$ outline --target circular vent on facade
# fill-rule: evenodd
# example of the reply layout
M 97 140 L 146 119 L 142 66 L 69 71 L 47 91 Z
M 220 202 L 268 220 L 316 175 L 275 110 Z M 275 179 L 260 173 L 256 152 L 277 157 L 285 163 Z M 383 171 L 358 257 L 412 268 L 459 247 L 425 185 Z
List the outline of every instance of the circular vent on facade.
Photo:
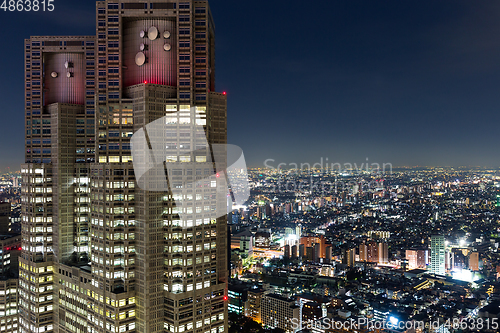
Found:
M 141 38 L 145 38 L 146 36 L 146 32 L 142 30 L 141 30 L 139 34 Z
M 148 49 L 148 45 L 147 45 L 143 43 L 141 43 L 140 46 L 140 50 L 143 51 L 147 50 Z
M 51 73 L 51 77 L 53 78 L 57 78 L 58 77 L 58 73 L 54 71 L 54 72 Z
M 145 64 L 146 60 L 146 57 L 144 53 L 143 52 L 139 52 L 136 54 L 135 61 L 135 62 L 137 66 L 141 66 Z
M 165 44 L 164 45 L 164 50 L 166 51 L 170 51 L 171 49 L 171 45 L 167 43 Z
M 155 40 L 158 36 L 158 29 L 155 27 L 153 26 L 149 28 L 148 33 L 148 38 L 151 40 Z
M 163 34 L 163 37 L 166 39 L 170 38 L 171 35 L 169 31 L 165 31 Z

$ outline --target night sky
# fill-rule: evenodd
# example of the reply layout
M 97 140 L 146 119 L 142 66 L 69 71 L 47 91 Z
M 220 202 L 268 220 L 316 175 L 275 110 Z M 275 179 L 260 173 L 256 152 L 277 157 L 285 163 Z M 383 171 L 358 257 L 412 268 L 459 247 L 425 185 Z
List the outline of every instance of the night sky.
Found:
M 373 162 L 400 165 L 467 165 L 499 167 L 500 85 L 500 1 L 403 1 L 399 0 L 359 1 L 354 0 L 336 1 L 235 1 L 211 0 L 211 5 L 216 27 L 217 91 L 228 91 L 228 142 L 243 147 L 249 166 L 262 167 L 266 159 L 275 159 L 267 164 L 315 162 L 328 158 L 329 162 L 350 163 Z M 95 35 L 95 1 L 55 0 L 55 12 L 21 13 L 0 11 L 0 28 L 3 47 L 0 56 L 0 83 L 2 126 L 0 133 L 0 171 L 17 170 L 24 159 L 24 97 L 23 40 L 31 35 Z

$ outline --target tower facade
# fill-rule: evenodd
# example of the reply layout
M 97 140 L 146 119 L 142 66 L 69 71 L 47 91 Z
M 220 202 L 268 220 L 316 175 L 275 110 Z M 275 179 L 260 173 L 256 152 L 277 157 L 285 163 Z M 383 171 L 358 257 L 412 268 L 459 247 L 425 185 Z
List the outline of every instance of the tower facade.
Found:
M 431 235 L 431 273 L 439 275 L 445 275 L 445 241 L 444 236 L 440 235 Z
M 209 213 L 215 210 L 214 192 L 220 183 L 205 180 L 218 173 L 215 163 L 217 152 L 211 149 L 211 144 L 226 144 L 226 96 L 215 92 L 214 26 L 207 1 L 180 1 L 152 0 L 144 1 L 97 1 L 96 35 L 80 37 L 33 37 L 25 41 L 26 105 L 26 162 L 22 167 L 23 184 L 22 253 L 20 260 L 19 332 L 181 332 L 221 333 L 227 331 L 227 309 L 226 300 L 227 266 L 226 219 Z M 166 156 L 144 175 L 137 175 L 137 166 L 142 155 L 156 155 L 154 133 L 145 129 L 160 120 L 168 131 L 162 134 L 168 143 L 162 147 Z M 148 134 L 143 146 L 131 144 L 132 137 L 142 131 Z M 150 180 L 160 177 L 171 187 L 162 188 Z

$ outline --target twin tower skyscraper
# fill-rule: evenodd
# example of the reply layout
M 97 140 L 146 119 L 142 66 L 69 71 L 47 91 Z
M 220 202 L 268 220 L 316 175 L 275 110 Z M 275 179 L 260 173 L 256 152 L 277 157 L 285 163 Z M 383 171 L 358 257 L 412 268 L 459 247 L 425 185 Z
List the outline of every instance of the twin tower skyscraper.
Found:
M 19 332 L 92 332 L 166 332 L 227 333 L 226 285 L 227 281 L 227 218 L 218 213 L 226 209 L 226 191 L 222 191 L 226 151 L 211 149 L 211 145 L 227 144 L 226 95 L 215 91 L 215 37 L 213 21 L 207 1 L 132 0 L 109 0 L 96 2 L 96 36 L 33 37 L 25 40 L 26 160 L 22 167 L 22 254 L 20 258 L 19 303 Z M 159 122 L 167 127 L 161 134 L 146 130 L 149 124 Z M 151 168 L 142 168 L 138 177 L 137 164 L 154 163 Z M 158 141 L 164 150 L 160 157 L 154 151 Z

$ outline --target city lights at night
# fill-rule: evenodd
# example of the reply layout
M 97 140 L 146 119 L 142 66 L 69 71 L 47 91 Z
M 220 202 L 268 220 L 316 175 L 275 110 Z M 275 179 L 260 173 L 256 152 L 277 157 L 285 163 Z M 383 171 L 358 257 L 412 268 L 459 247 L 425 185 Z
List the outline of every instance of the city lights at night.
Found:
M 440 333 L 500 332 L 500 157 L 497 153 L 500 94 L 500 1 L 300 1 L 142 0 L 0 0 L 3 49 L 0 53 L 3 105 L 0 158 L 0 332 L 13 333 Z

